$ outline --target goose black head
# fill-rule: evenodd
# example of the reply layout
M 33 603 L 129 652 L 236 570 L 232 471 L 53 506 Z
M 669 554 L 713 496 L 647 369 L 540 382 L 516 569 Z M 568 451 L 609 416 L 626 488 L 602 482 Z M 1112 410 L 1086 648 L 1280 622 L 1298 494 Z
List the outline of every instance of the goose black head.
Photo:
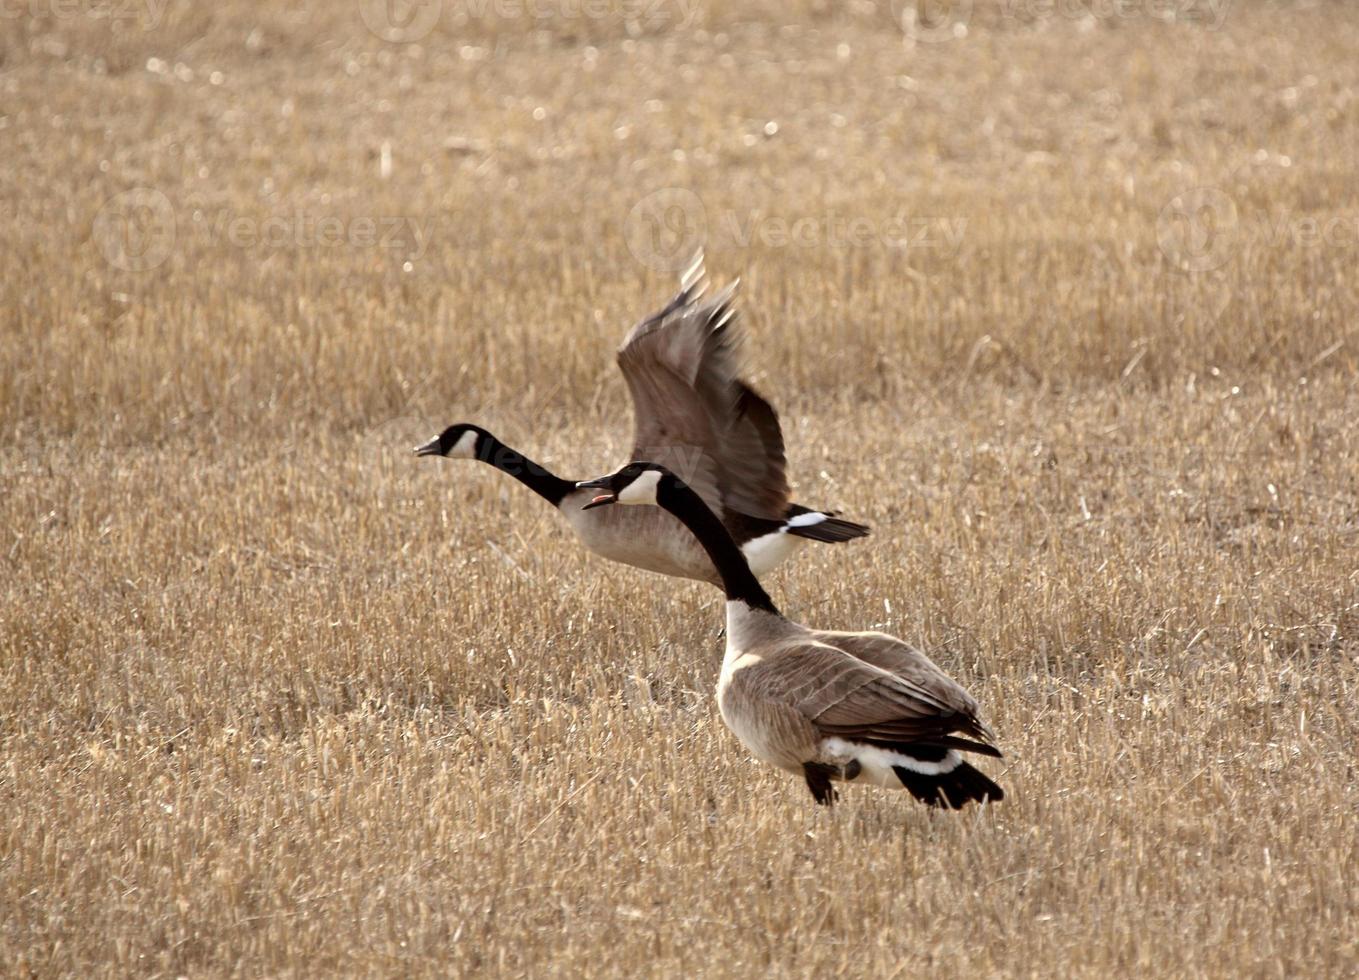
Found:
M 466 423 L 458 423 L 448 427 L 435 438 L 414 448 L 415 456 L 441 456 L 453 458 L 478 458 L 484 440 L 489 438 L 489 433 L 477 426 Z
M 668 470 L 658 464 L 638 461 L 629 463 L 614 473 L 607 476 L 577 484 L 578 488 L 602 490 L 600 494 L 582 508 L 587 509 L 617 503 L 635 505 L 656 505 L 658 490 L 663 478 L 673 479 Z

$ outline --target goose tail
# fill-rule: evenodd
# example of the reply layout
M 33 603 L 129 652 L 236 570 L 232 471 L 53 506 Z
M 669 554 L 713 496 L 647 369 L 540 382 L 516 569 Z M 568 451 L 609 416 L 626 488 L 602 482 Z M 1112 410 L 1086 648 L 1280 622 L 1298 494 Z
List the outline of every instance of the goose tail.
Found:
M 827 543 L 838 543 L 866 536 L 871 532 L 868 526 L 837 517 L 833 513 L 817 511 L 794 504 L 790 509 L 783 525 L 787 533 L 794 536 Z
M 960 809 L 969 802 L 997 802 L 1004 799 L 1004 792 L 999 786 L 982 772 L 966 762 L 962 762 L 947 772 L 926 774 L 901 766 L 893 766 L 893 770 L 904 787 L 921 803 L 946 809 Z

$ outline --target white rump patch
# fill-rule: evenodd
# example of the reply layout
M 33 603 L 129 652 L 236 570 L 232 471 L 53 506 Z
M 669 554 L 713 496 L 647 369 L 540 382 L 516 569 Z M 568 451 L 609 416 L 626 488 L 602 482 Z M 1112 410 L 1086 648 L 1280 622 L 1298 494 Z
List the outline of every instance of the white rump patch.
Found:
M 807 540 L 787 534 L 786 529 L 780 528 L 779 530 L 751 539 L 740 547 L 753 573 L 759 578 L 786 559 Z
M 657 503 L 657 490 L 661 474 L 658 470 L 645 470 L 617 494 L 617 501 L 622 504 L 644 505 Z
M 901 782 L 891 768 L 897 766 L 924 775 L 941 775 L 953 771 L 962 763 L 961 755 L 951 748 L 939 762 L 930 762 L 918 760 L 893 750 L 846 740 L 838 737 L 828 737 L 822 741 L 821 748 L 826 757 L 842 765 L 854 758 L 862 766 L 861 779 L 886 788 L 901 788 Z
M 451 458 L 475 458 L 478 438 L 478 432 L 469 429 L 462 434 L 446 455 Z
M 775 531 L 751 539 L 742 546 L 742 550 L 752 570 L 757 577 L 761 577 L 792 555 L 807 539 L 787 533 L 789 529 L 814 526 L 829 519 L 829 515 L 819 512 L 809 512 L 789 519 Z

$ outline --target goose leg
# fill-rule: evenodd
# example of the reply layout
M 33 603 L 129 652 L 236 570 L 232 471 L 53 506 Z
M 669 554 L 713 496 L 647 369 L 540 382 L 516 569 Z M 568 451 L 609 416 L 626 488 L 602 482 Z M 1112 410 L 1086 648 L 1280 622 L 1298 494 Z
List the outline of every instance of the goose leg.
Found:
M 839 772 L 838 767 L 818 762 L 805 762 L 803 766 L 806 783 L 817 804 L 828 806 L 834 805 L 839 795 L 831 783 L 831 775 Z

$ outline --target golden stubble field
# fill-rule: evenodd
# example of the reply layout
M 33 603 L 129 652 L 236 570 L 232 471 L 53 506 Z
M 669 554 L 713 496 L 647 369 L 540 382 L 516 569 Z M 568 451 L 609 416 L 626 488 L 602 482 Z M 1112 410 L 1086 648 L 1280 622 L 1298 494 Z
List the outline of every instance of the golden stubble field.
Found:
M 1358 970 L 1359 676 L 1359 286 L 1359 18 L 1342 3 L 955 4 L 954 15 L 877 4 L 438 4 L 397 11 L 414 39 L 383 28 L 384 7 L 361 3 L 72 5 L 42 2 L 6 8 L 0 39 L 0 748 L 0 972 L 6 975 L 275 976 L 330 974 L 836 976 L 1347 976 Z M 749 760 L 720 722 L 712 696 L 722 645 L 718 595 L 584 555 L 542 503 L 486 467 L 409 458 L 409 446 L 455 419 L 477 420 L 569 476 L 595 476 L 624 458 L 632 422 L 611 351 L 632 321 L 670 296 L 675 264 L 700 239 L 715 278 L 740 277 L 753 377 L 782 411 L 799 498 L 873 523 L 869 541 L 808 550 L 771 583 L 788 613 L 823 627 L 881 626 L 923 644 L 982 700 L 1005 748 L 1003 805 L 939 815 L 900 796 L 851 788 L 834 812 L 816 809 L 801 784 Z

